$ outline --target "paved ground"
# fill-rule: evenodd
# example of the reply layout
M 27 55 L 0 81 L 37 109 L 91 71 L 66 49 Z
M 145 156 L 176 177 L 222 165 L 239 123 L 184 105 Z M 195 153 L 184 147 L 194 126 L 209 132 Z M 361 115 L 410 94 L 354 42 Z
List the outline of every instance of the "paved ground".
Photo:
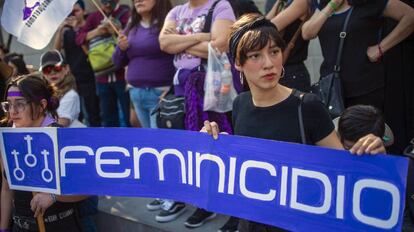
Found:
M 154 220 L 159 211 L 148 211 L 145 205 L 153 199 L 143 198 L 109 197 L 101 197 L 99 205 L 99 209 L 104 213 L 97 217 L 98 230 L 107 232 L 116 231 L 116 232 L 121 231 L 144 231 L 148 232 L 157 231 L 171 231 L 196 232 L 207 231 L 215 232 L 227 221 L 228 217 L 223 215 L 218 215 L 218 216 L 201 227 L 194 229 L 187 229 L 184 225 L 185 220 L 195 211 L 195 208 L 191 206 L 187 206 L 186 212 L 180 216 L 177 220 L 166 223 L 159 223 Z

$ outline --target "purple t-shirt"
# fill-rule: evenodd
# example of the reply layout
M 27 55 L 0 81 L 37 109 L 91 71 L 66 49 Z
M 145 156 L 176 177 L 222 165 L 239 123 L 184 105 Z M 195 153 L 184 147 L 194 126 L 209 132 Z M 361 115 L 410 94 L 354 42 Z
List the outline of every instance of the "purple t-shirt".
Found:
M 206 17 L 210 8 L 216 0 L 208 0 L 208 2 L 202 6 L 195 8 L 190 8 L 188 3 L 174 7 L 169 13 L 166 18 L 167 21 L 174 21 L 176 24 L 176 28 L 179 34 L 185 35 L 198 33 L 202 31 L 204 27 Z M 232 7 L 228 1 L 220 1 L 216 6 L 214 10 L 212 20 L 212 25 L 215 20 L 228 20 L 235 21 L 235 16 Z M 184 52 L 176 54 L 174 58 L 174 64 L 177 69 L 181 68 L 190 69 L 197 67 L 200 63 L 201 59 Z
M 129 48 L 123 53 L 117 46 L 112 58 L 115 65 L 119 67 L 128 66 L 126 78 L 128 83 L 135 87 L 152 87 L 171 86 L 175 69 L 173 63 L 173 56 L 162 51 L 161 51 L 158 38 L 159 34 L 159 30 L 155 25 L 148 28 L 138 26 L 131 30 L 128 35 Z

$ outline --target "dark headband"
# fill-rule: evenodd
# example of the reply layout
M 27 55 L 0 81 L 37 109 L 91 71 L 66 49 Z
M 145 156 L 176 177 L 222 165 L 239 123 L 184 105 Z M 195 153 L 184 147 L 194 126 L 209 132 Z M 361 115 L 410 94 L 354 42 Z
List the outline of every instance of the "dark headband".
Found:
M 235 61 L 236 57 L 237 48 L 241 38 L 243 37 L 246 32 L 262 27 L 272 27 L 276 29 L 277 30 L 276 26 L 271 22 L 264 17 L 262 16 L 255 20 L 249 23 L 248 23 L 236 30 L 236 32 L 230 37 L 229 46 L 230 53 L 232 57 L 233 61 Z

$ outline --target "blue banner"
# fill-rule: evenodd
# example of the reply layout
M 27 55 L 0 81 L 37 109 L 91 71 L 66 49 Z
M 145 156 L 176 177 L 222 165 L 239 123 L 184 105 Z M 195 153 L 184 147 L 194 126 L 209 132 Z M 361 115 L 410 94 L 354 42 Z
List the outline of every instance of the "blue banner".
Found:
M 7 177 L 11 188 L 19 190 L 47 192 L 65 194 L 80 194 L 168 198 L 190 203 L 214 212 L 235 216 L 295 231 L 400 231 L 403 216 L 408 160 L 404 158 L 384 155 L 370 156 L 353 156 L 349 152 L 304 145 L 236 136 L 220 135 L 217 141 L 207 134 L 195 132 L 155 129 L 107 128 L 80 128 L 76 129 L 60 128 L 14 129 L 1 129 L 2 153 Z

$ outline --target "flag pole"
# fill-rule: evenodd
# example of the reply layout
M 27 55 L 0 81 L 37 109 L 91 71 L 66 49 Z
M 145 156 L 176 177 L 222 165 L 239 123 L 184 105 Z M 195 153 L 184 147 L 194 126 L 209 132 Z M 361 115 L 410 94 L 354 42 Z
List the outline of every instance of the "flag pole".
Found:
M 43 215 L 40 214 L 36 217 L 39 230 L 39 232 L 46 232 L 45 226 L 44 222 Z M 37 194 L 34 192 L 32 192 L 33 197 Z
M 118 36 L 120 35 L 120 32 L 119 31 L 113 23 L 106 15 L 103 11 L 100 6 L 95 0 L 91 0 L 96 7 L 103 16 L 105 19 L 106 20 L 108 21 L 110 25 Z

